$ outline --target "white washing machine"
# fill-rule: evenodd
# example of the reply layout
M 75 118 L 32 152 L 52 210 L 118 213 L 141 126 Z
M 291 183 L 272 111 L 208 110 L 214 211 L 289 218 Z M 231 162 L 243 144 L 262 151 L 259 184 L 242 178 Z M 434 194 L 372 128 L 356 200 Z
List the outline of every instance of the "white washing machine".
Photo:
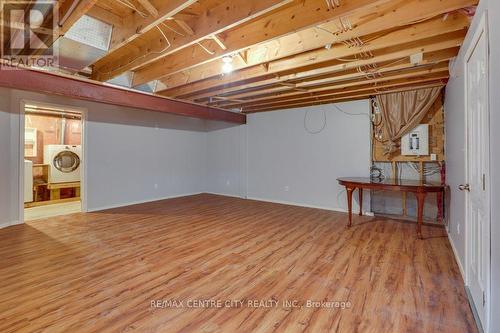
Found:
M 49 183 L 60 183 L 80 181 L 81 151 L 81 145 L 44 145 L 44 164 L 49 164 Z

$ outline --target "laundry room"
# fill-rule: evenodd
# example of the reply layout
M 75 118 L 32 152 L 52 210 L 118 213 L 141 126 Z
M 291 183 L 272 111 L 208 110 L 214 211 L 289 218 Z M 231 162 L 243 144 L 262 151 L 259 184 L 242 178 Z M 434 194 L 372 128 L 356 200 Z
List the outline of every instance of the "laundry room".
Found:
M 24 157 L 24 207 L 26 220 L 49 216 L 61 215 L 81 211 L 80 193 L 82 153 L 82 117 L 80 113 L 49 106 L 26 103 L 25 108 Z

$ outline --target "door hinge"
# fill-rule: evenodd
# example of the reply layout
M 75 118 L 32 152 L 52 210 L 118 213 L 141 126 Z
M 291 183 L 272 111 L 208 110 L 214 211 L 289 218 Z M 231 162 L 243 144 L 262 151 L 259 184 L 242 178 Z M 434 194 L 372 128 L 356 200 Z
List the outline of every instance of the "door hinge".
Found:
M 485 306 L 486 300 L 485 292 L 483 290 L 483 296 L 482 294 L 483 298 L 483 308 Z
M 482 179 L 482 183 L 483 191 L 487 190 L 486 189 L 486 183 L 485 174 L 483 174 Z

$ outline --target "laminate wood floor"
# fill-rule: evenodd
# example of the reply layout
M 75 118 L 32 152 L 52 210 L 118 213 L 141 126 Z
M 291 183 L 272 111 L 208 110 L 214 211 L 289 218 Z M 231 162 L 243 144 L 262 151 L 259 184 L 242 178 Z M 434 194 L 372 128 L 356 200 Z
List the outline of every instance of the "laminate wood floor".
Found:
M 416 239 L 414 224 L 370 217 L 355 217 L 353 228 L 346 230 L 347 214 L 328 211 L 203 194 L 86 214 L 81 213 L 40 220 L 0 230 L 0 332 L 325 332 L 476 332 L 475 323 L 469 307 L 460 274 L 444 229 L 424 226 L 424 240 Z

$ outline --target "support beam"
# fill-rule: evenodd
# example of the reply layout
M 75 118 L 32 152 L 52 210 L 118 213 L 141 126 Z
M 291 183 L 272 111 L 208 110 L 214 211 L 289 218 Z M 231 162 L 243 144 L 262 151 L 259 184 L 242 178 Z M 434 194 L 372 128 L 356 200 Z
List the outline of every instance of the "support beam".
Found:
M 425 84 L 446 84 L 449 75 L 442 75 L 434 77 L 410 79 L 405 82 L 401 81 L 395 82 L 388 82 L 379 86 L 369 85 L 362 86 L 357 89 L 346 90 L 345 92 L 339 92 L 334 94 L 318 96 L 311 96 L 308 98 L 293 100 L 286 100 L 279 102 L 265 105 L 251 106 L 247 108 L 243 107 L 240 109 L 244 112 L 248 110 L 275 108 L 279 108 L 285 105 L 293 105 L 329 101 L 333 99 L 348 98 L 352 96 L 356 98 L 362 95 L 370 94 L 372 95 L 385 93 L 388 91 L 392 91 L 396 89 L 410 88 Z
M 140 40 L 135 43 L 133 48 L 129 44 L 119 48 L 113 47 L 113 51 L 95 63 L 92 78 L 101 81 L 106 81 L 126 71 L 140 67 L 187 47 L 194 45 L 220 33 L 265 14 L 290 2 L 292 0 L 227 0 L 212 8 L 207 8 L 205 12 L 194 20 L 192 27 L 182 20 L 178 20 L 174 16 L 174 20 L 182 29 L 170 27 L 170 21 L 165 21 L 166 26 L 159 25 L 169 42 L 154 30 L 144 33 Z M 197 50 L 204 52 L 200 46 L 196 45 Z
M 310 90 L 306 93 L 293 94 L 281 96 L 277 96 L 273 98 L 255 102 L 247 101 L 239 104 L 235 103 L 229 107 L 236 108 L 243 108 L 244 110 L 248 107 L 263 107 L 267 105 L 271 105 L 289 102 L 293 101 L 308 100 L 341 94 L 353 93 L 358 91 L 362 87 L 370 86 L 370 89 L 374 89 L 389 88 L 393 85 L 398 84 L 408 84 L 411 82 L 433 81 L 445 79 L 449 78 L 448 67 L 448 63 L 444 63 L 427 69 L 420 69 L 381 77 L 373 79 L 358 79 L 339 83 Z
M 220 101 L 211 103 L 207 105 L 225 108 L 230 108 L 254 105 L 266 104 L 285 99 L 290 100 L 305 97 L 309 97 L 315 94 L 326 94 L 334 92 L 340 89 L 371 83 L 377 83 L 390 80 L 409 78 L 434 73 L 441 75 L 448 72 L 448 61 L 451 57 L 438 64 L 430 64 L 419 67 L 415 67 L 410 64 L 393 66 L 384 68 L 371 78 L 367 78 L 364 74 L 356 71 L 356 75 L 351 74 L 335 76 L 326 81 L 318 80 L 322 83 L 317 84 L 316 81 L 309 82 L 305 82 L 301 84 L 296 84 L 296 88 L 291 87 L 283 89 L 277 93 L 270 93 L 266 90 L 261 91 L 259 95 L 247 97 L 247 96 L 236 95 L 226 96 L 227 100 L 223 102 Z M 236 103 L 232 100 L 242 100 L 244 97 L 244 102 Z
M 222 90 L 226 92 L 230 89 L 238 90 L 238 86 L 257 84 L 261 81 L 268 83 L 279 82 L 281 76 L 293 76 L 290 72 L 302 72 L 330 66 L 329 72 L 342 70 L 376 62 L 384 61 L 398 57 L 404 57 L 416 52 L 430 52 L 461 45 L 469 21 L 463 15 L 451 15 L 446 22 L 439 18 L 416 24 L 379 36 L 366 36 L 362 38 L 371 41 L 360 47 L 350 47 L 343 44 L 336 44 L 334 49 L 321 49 L 301 54 L 291 58 L 287 58 L 269 63 L 269 67 L 267 71 L 258 66 L 251 67 L 234 72 L 227 76 L 204 80 L 177 88 L 164 91 L 160 94 L 167 96 L 174 96 L 182 98 L 200 98 L 200 92 L 206 97 L 216 95 Z M 369 58 L 362 57 L 355 61 L 342 61 L 364 52 L 372 51 L 375 57 Z M 389 59 L 384 59 L 382 54 L 389 54 Z
M 244 89 L 228 94 L 221 95 L 226 97 L 250 99 L 256 101 L 291 92 L 298 89 L 307 89 L 311 87 L 349 80 L 359 78 L 369 77 L 371 75 L 366 75 L 366 71 L 360 71 L 360 68 L 372 68 L 371 72 L 374 77 L 385 75 L 387 73 L 399 71 L 409 70 L 416 67 L 427 66 L 447 61 L 453 58 L 458 54 L 459 48 L 457 47 L 434 52 L 425 53 L 422 62 L 417 66 L 411 63 L 409 57 L 400 59 L 393 61 L 392 60 L 381 62 L 374 61 L 373 63 L 363 66 L 355 66 L 355 64 L 341 71 L 335 70 L 335 66 L 323 68 L 321 70 L 332 68 L 333 72 L 325 72 L 321 75 L 314 74 L 309 76 L 305 75 L 308 72 L 302 72 L 300 76 L 296 77 L 292 77 L 286 81 L 280 81 L 275 84 L 258 86 L 248 91 Z
M 353 25 L 352 29 L 347 31 L 341 30 L 339 21 L 335 20 L 310 28 L 290 34 L 245 50 L 245 60 L 234 58 L 233 67 L 235 71 L 266 62 L 270 62 L 297 54 L 331 45 L 357 37 L 380 32 L 395 27 L 399 27 L 430 18 L 473 4 L 477 0 L 455 0 L 441 1 L 427 0 L 423 1 L 417 0 L 410 0 L 402 3 L 398 2 L 396 6 L 393 2 L 385 4 L 367 12 L 359 11 L 348 17 L 349 22 Z M 220 65 L 215 62 L 208 62 L 185 71 L 170 75 L 161 81 L 170 89 L 202 80 L 220 77 L 223 73 Z
M 115 50 L 130 42 L 140 36 L 144 33 L 152 29 L 162 22 L 195 3 L 198 0 L 171 0 L 167 1 L 163 0 L 151 0 L 150 3 L 158 12 L 157 16 L 152 15 L 144 18 L 139 15 L 132 15 L 124 20 L 124 27 L 121 29 L 114 29 L 111 41 L 110 51 Z
M 342 0 L 339 7 L 330 10 L 324 0 L 304 0 L 298 1 L 284 9 L 265 17 L 265 19 L 253 21 L 239 28 L 228 32 L 223 40 L 228 50 L 222 50 L 218 47 L 212 49 L 212 55 L 201 49 L 186 48 L 169 56 L 164 57 L 135 72 L 133 86 L 140 85 L 147 82 L 188 69 L 200 64 L 218 59 L 225 55 L 228 55 L 242 51 L 246 48 L 284 35 L 289 33 L 344 16 L 366 8 L 373 8 L 391 0 Z
M 373 90 L 371 91 L 363 92 L 359 94 L 342 97 L 338 97 L 328 99 L 320 100 L 316 100 L 313 102 L 300 102 L 296 103 L 292 102 L 277 106 L 265 108 L 249 108 L 243 112 L 247 114 L 250 113 L 272 111 L 311 106 L 317 105 L 337 103 L 347 101 L 351 101 L 355 100 L 366 99 L 370 97 L 375 95 L 399 92 L 405 91 L 422 89 L 434 87 L 444 87 L 446 84 L 446 82 L 438 81 L 440 82 L 428 83 L 420 85 L 413 85 L 406 87 L 397 87 L 394 89 L 390 89 L 382 91 Z
M 380 55 L 368 60 L 363 60 L 358 63 L 352 63 L 343 68 L 342 64 L 325 67 L 288 75 L 281 76 L 277 79 L 264 80 L 238 87 L 234 87 L 226 89 L 232 93 L 227 96 L 236 96 L 253 98 L 257 98 L 259 93 L 265 93 L 267 89 L 272 91 L 276 89 L 274 84 L 278 84 L 284 81 L 311 83 L 318 82 L 327 79 L 332 82 L 350 79 L 356 77 L 360 74 L 357 69 L 360 66 L 369 66 L 375 64 L 380 64 L 379 69 L 383 73 L 387 70 L 395 70 L 409 67 L 408 64 L 400 61 L 404 57 L 409 58 L 409 55 L 414 53 L 418 49 L 413 48 Z M 459 48 L 456 47 L 432 52 L 425 52 L 422 64 L 430 64 L 448 60 L 454 57 L 458 54 Z M 427 50 L 433 50 L 429 44 L 420 45 Z M 247 91 L 245 87 L 252 88 Z M 207 101 L 209 97 L 202 100 Z M 440 45 L 435 47 L 440 49 Z M 300 83 L 295 84 L 300 86 Z
M 44 71 L 26 70 L 0 70 L 0 87 L 30 91 L 43 94 L 56 95 L 72 98 L 102 103 L 172 114 L 203 119 L 216 120 L 241 124 L 247 123 L 245 115 L 205 106 L 166 98 L 145 93 L 123 89 L 76 78 L 67 76 L 63 76 L 50 73 Z

